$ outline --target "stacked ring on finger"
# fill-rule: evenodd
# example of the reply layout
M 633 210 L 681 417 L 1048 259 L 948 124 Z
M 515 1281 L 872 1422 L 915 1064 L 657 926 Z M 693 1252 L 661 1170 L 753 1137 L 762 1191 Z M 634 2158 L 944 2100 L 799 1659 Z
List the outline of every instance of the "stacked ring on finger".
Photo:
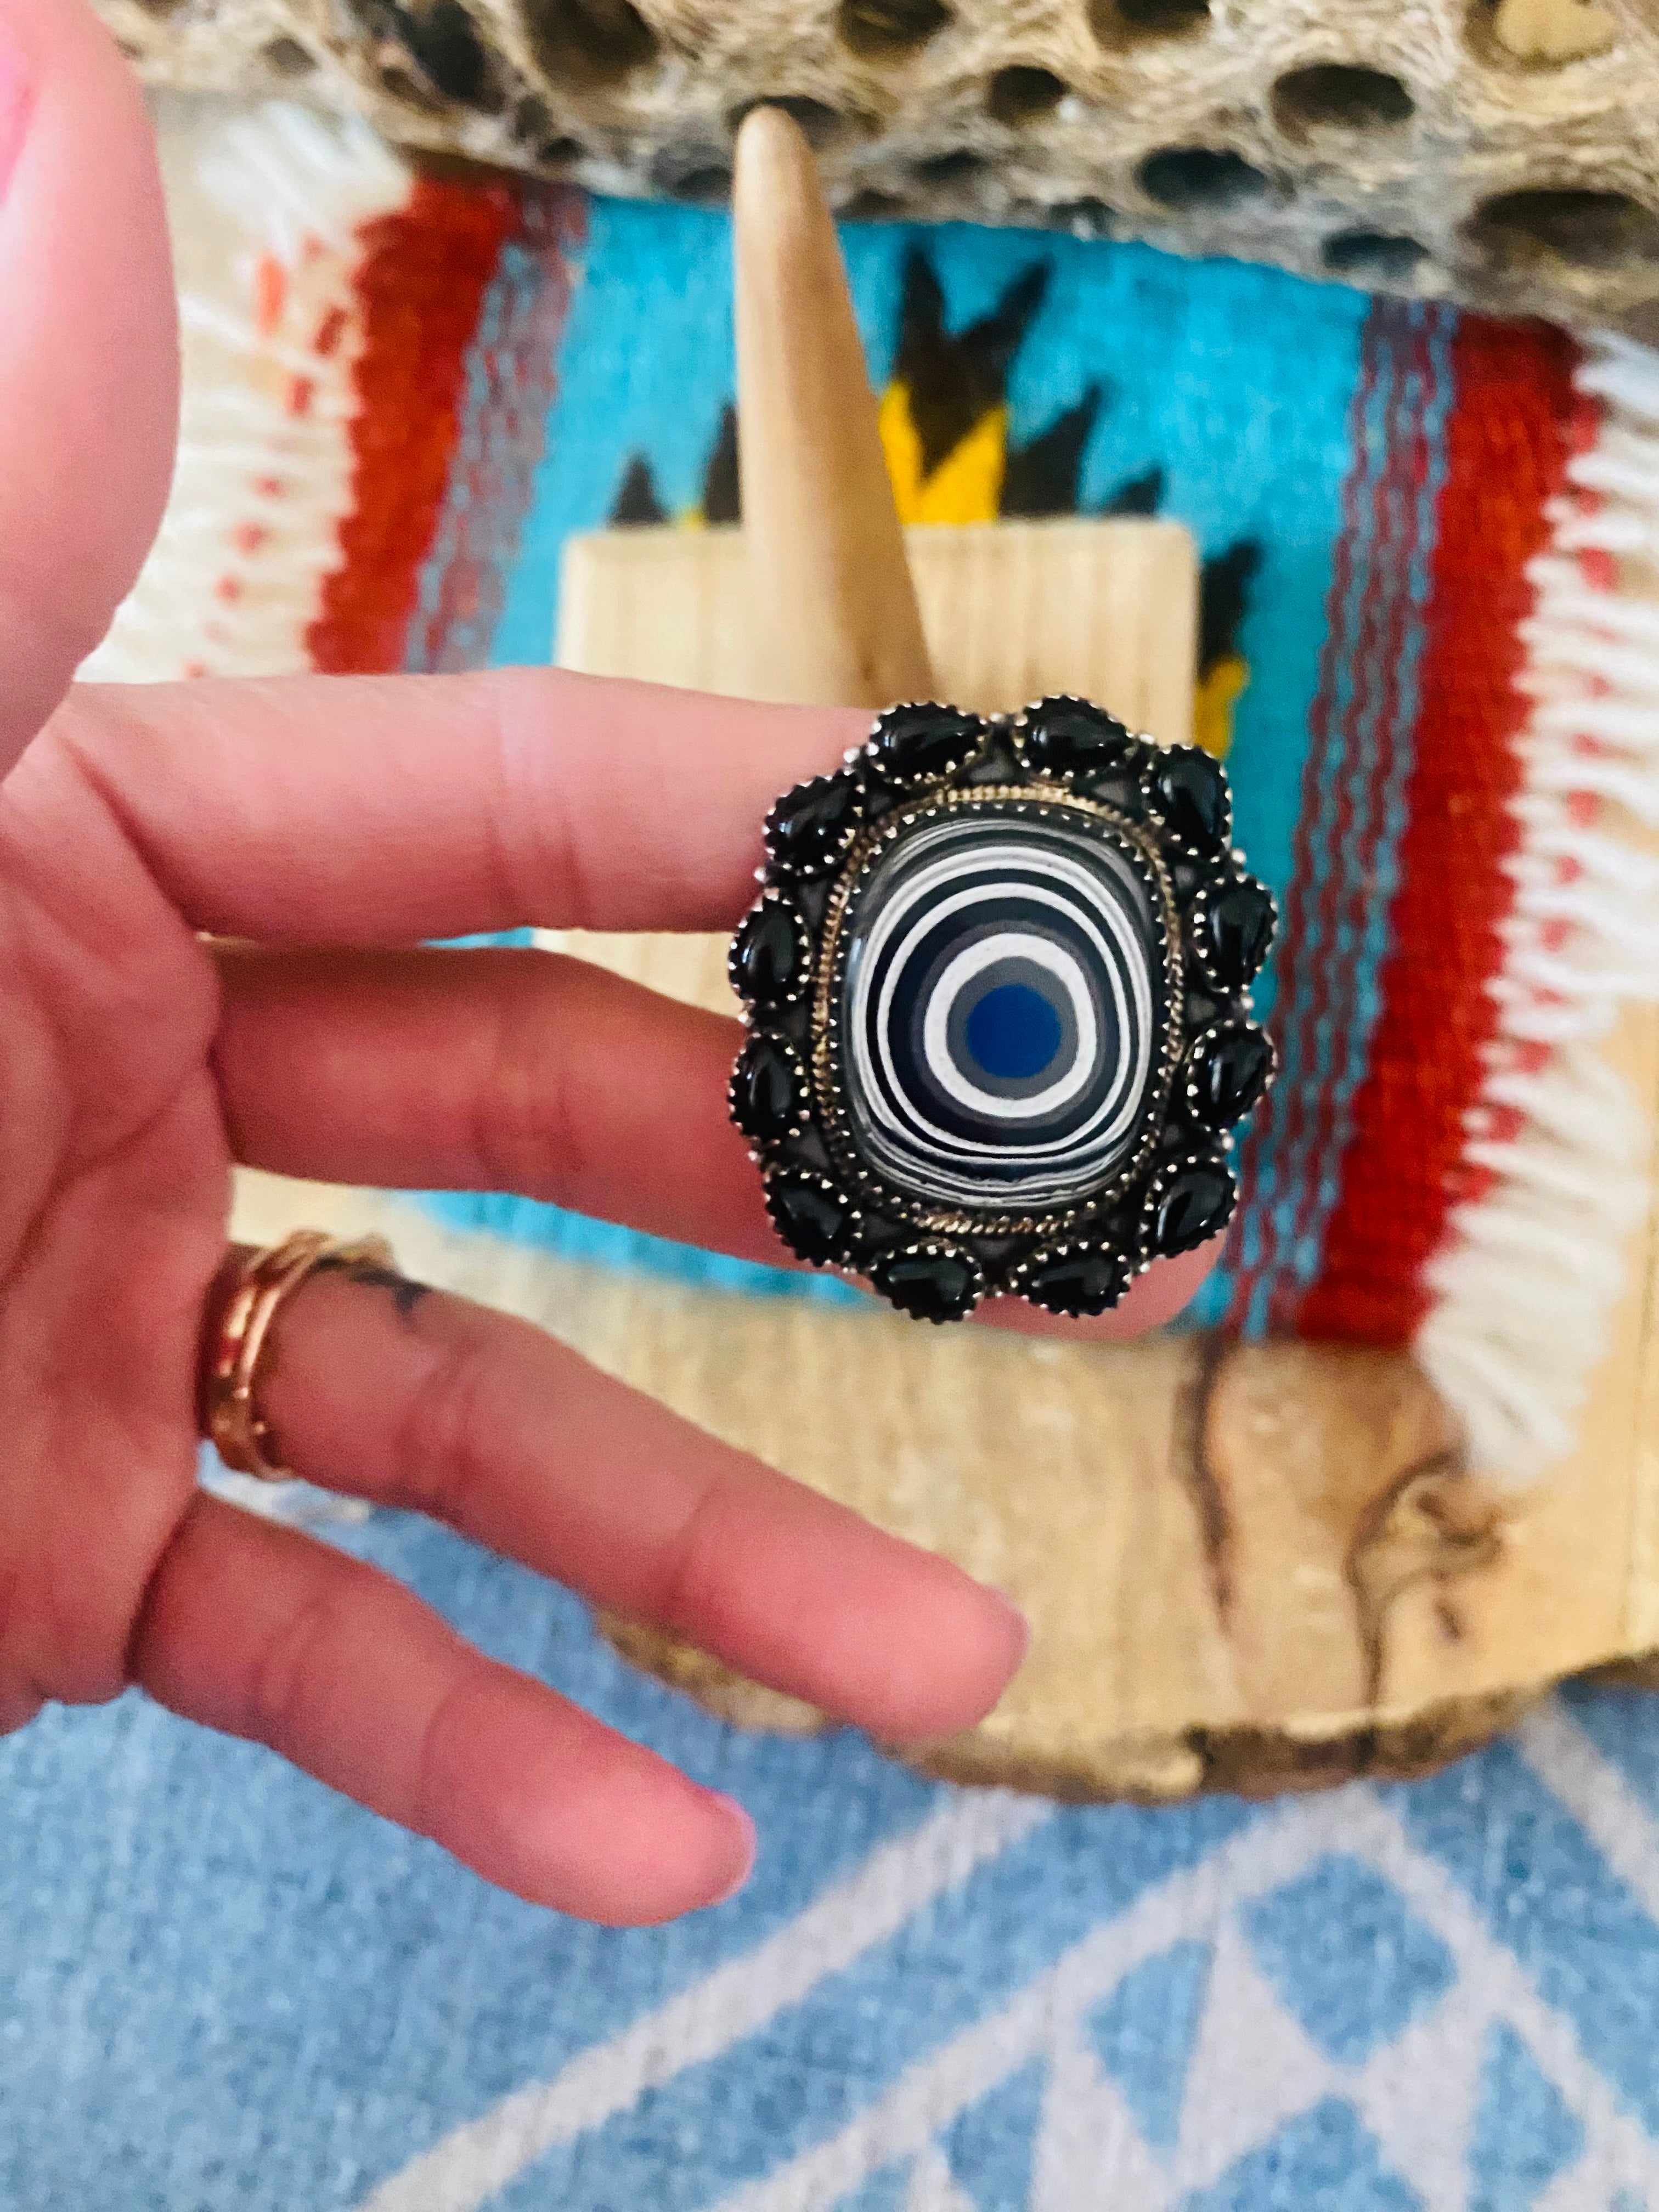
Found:
M 216 1318 L 204 1363 L 204 1427 L 223 1464 L 233 1471 L 276 1482 L 289 1480 L 289 1471 L 277 1462 L 271 1431 L 258 1406 L 262 1363 L 280 1310 L 313 1273 L 325 1267 L 391 1269 L 395 1264 L 390 1247 L 379 1236 L 343 1240 L 315 1230 L 299 1230 L 274 1246 L 248 1255 Z
M 1275 902 L 1231 843 L 1231 796 L 1221 764 L 1196 747 L 1160 748 L 1086 700 L 1049 696 L 1015 715 L 983 718 L 933 703 L 891 708 L 840 769 L 786 793 L 768 817 L 762 894 L 734 937 L 729 969 L 750 1030 L 731 1080 L 730 1109 L 763 1171 L 772 1222 L 799 1259 L 859 1273 L 901 1310 L 936 1322 L 963 1318 L 986 1294 L 1012 1293 L 1055 1314 L 1103 1313 L 1153 1261 L 1194 1249 L 1224 1228 L 1237 1203 L 1231 1149 L 1273 1073 L 1273 1045 L 1251 1017 L 1249 993 L 1276 927 Z

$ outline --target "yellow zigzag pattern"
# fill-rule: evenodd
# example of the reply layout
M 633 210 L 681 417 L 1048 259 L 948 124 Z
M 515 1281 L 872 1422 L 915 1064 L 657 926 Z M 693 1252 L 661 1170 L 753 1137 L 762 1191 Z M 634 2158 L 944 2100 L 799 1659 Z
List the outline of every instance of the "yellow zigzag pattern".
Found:
M 992 407 L 930 473 L 924 473 L 922 442 L 915 425 L 908 384 L 896 380 L 884 392 L 878 411 L 879 433 L 901 524 L 964 525 L 996 520 L 999 515 L 1006 468 L 1008 410 L 1006 404 Z M 1218 759 L 1225 759 L 1232 744 L 1234 708 L 1249 683 L 1249 665 L 1242 655 L 1231 651 L 1223 655 L 1199 680 L 1194 703 L 1194 741 Z M 703 526 L 700 507 L 681 518 L 688 527 Z

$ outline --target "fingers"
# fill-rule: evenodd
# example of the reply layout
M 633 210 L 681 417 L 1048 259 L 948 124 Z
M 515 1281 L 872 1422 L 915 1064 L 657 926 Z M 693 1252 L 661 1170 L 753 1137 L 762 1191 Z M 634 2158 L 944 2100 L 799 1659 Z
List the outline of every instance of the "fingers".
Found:
M 729 926 L 751 896 L 766 810 L 792 782 L 832 768 L 870 725 L 862 711 L 766 707 L 549 670 L 509 670 L 469 676 L 335 678 L 89 689 L 74 696 L 54 734 L 107 796 L 164 887 L 193 927 L 220 934 L 290 944 L 396 943 L 532 925 L 692 930 Z
M 0 493 L 0 775 L 49 714 L 133 580 L 159 520 L 171 471 L 177 405 L 173 287 L 151 137 L 137 88 L 113 45 L 81 0 L 5 0 L 0 6 L 0 426 L 6 454 Z
M 488 951 L 367 955 L 228 953 L 222 960 L 222 1015 L 215 1057 L 233 1149 L 246 1164 L 314 1180 L 409 1188 L 504 1189 L 707 1247 L 772 1261 L 782 1252 L 762 1205 L 759 1178 L 726 1110 L 726 1089 L 741 1034 L 737 1022 L 679 1004 L 575 959 L 536 951 Z
M 764 1211 L 760 1178 L 726 1113 L 726 1087 L 742 1032 L 737 1022 L 676 1003 L 577 959 L 530 950 L 281 955 L 230 949 L 222 956 L 222 1018 L 214 1057 L 234 1152 L 244 1164 L 308 1179 L 390 1187 L 506 1190 L 700 1247 L 772 1264 L 793 1264 Z M 1071 1325 L 1008 1299 L 985 1309 L 994 1322 L 1098 1340 L 1136 1335 L 1171 1318 L 1193 1296 L 1219 1247 L 1154 1266 L 1109 1316 Z
M 882 1534 L 854 1515 L 696 1430 L 527 1325 L 373 1270 L 318 1273 L 280 1311 L 258 1396 L 284 1464 L 313 1480 L 434 1516 L 630 1618 L 658 1623 L 750 1675 L 893 1739 L 921 1738 L 972 1725 L 994 1705 L 1024 1650 L 1024 1626 L 1007 1603 L 942 1560 Z
M 131 1678 L 171 1709 L 206 1725 L 258 1741 L 384 1816 L 432 1838 L 486 1879 L 531 1901 L 611 1924 L 648 1924 L 718 1900 L 742 1881 L 752 1857 L 752 1829 L 742 1810 L 609 1729 L 530 1678 L 484 1659 L 395 1581 L 304 1535 L 198 1494 L 156 1572 L 131 1655 Z

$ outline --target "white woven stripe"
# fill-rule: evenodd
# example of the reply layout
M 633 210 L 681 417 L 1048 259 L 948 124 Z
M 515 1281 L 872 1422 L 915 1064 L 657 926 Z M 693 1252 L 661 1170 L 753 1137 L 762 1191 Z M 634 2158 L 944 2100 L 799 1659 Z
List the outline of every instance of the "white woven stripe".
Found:
M 1439 1865 L 1418 1850 L 1388 1804 L 1364 1787 L 1286 1807 L 1149 1892 L 1121 1916 L 1096 1929 L 1006 2004 L 910 2068 L 842 2130 L 719 2201 L 718 2212 L 828 2212 L 885 2165 L 928 2151 L 954 2116 L 1027 2063 L 1047 2055 L 1130 1968 L 1179 1940 L 1215 1935 L 1217 1948 L 1204 2030 L 1189 2073 L 1179 2148 L 1155 2172 L 1125 2159 L 1127 2131 L 1113 2127 L 1109 2099 L 1092 2107 L 1097 2158 L 1083 2190 L 1047 2173 L 1041 2145 L 1033 2205 L 1052 2212 L 1097 2204 L 1131 2212 L 1167 2212 L 1192 2190 L 1212 2186 L 1233 2160 L 1267 2139 L 1281 2120 L 1329 2094 L 1352 2099 L 1394 2166 L 1418 2185 L 1437 2212 L 1463 2201 L 1443 2185 L 1463 2173 L 1468 2125 L 1486 2029 L 1502 2021 L 1523 2038 L 1585 2131 L 1585 2151 L 1571 2168 L 1570 2204 L 1606 2203 L 1623 2187 L 1646 2203 L 1659 2186 L 1659 2151 L 1586 2058 L 1571 2023 L 1544 1999 L 1515 1955 L 1495 1942 L 1465 1896 Z M 1445 2001 L 1358 2068 L 1342 2067 L 1315 2052 L 1268 1992 L 1226 1922 L 1249 1899 L 1302 1875 L 1326 1852 L 1358 1856 L 1377 1869 L 1448 1947 L 1458 1975 Z
M 401 204 L 410 187 L 408 172 L 363 125 L 331 121 L 277 105 L 226 125 L 201 156 L 199 185 L 241 239 L 234 300 L 185 295 L 180 304 L 183 385 L 180 441 L 175 477 L 162 526 L 139 580 L 82 673 L 87 680 L 161 681 L 189 675 L 269 676 L 307 669 L 307 641 L 325 578 L 339 565 L 338 526 L 353 507 L 353 376 L 364 335 L 356 290 L 362 224 Z
M 975 1869 L 1039 1828 L 1053 1814 L 1050 1805 L 1002 1792 L 956 1794 L 914 1833 L 882 1848 L 766 1942 L 730 1960 L 611 2040 L 580 2053 L 556 2079 L 518 2090 L 472 2123 L 458 2129 L 373 2192 L 359 2212 L 473 2212 L 556 2144 L 568 2142 L 632 2107 L 649 2090 L 732 2048 L 901 1927 L 933 1898 L 963 1883 Z
M 1659 1923 L 1659 1826 L 1628 1784 L 1557 1697 L 1528 1715 L 1517 1734 L 1517 1747 L 1580 1824 L 1612 1873 L 1625 1884 L 1649 1915 Z
M 1489 1188 L 1454 1212 L 1446 1242 L 1425 1273 L 1433 1304 L 1416 1340 L 1422 1364 L 1464 1422 L 1475 1463 L 1503 1481 L 1525 1482 L 1570 1449 L 1588 1382 L 1606 1348 L 1608 1317 L 1625 1285 L 1632 1233 L 1647 1217 L 1646 1120 L 1599 1049 L 1627 1002 L 1659 998 L 1659 863 L 1632 838 L 1632 826 L 1659 827 L 1659 609 L 1602 585 L 1607 559 L 1659 561 L 1659 356 L 1620 337 L 1601 337 L 1590 346 L 1577 383 L 1603 410 L 1596 442 L 1569 465 L 1570 490 L 1552 509 L 1553 545 L 1529 570 L 1535 595 L 1522 684 L 1532 706 L 1521 747 L 1526 781 L 1514 808 L 1521 843 L 1509 866 L 1515 888 L 1500 972 L 1491 986 L 1499 1019 L 1480 1099 L 1468 1118 L 1467 1161 L 1491 1175 Z

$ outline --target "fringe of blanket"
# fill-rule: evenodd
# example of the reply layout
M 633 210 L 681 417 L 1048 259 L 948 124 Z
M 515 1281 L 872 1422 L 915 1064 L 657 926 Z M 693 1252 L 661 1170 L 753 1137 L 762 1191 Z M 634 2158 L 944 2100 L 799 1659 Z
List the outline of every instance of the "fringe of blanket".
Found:
M 362 227 L 404 203 L 412 182 L 407 168 L 362 123 L 331 121 L 276 104 L 229 125 L 203 156 L 202 181 L 209 198 L 234 223 L 248 246 L 231 297 L 181 300 L 184 390 L 178 465 L 163 526 L 141 578 L 82 674 L 89 680 L 152 681 L 204 674 L 265 676 L 304 671 L 325 578 L 341 562 L 339 529 L 354 500 L 354 372 L 363 345 L 363 312 L 355 280 L 362 259 Z
M 1659 829 L 1659 602 L 1632 595 L 1629 579 L 1645 565 L 1659 575 L 1659 356 L 1620 337 L 1590 340 L 1576 380 L 1594 416 L 1594 432 L 1568 467 L 1568 488 L 1552 509 L 1552 546 L 1533 563 L 1534 611 L 1522 632 L 1528 655 L 1520 681 L 1530 707 L 1519 746 L 1524 780 L 1513 805 L 1518 839 L 1508 866 L 1515 888 L 1500 968 L 1491 987 L 1498 1018 L 1481 1096 L 1470 1112 L 1465 1158 L 1473 1184 L 1425 1277 L 1433 1304 L 1416 1340 L 1421 1363 L 1465 1424 L 1474 1463 L 1502 1480 L 1525 1482 L 1571 1448 L 1590 1381 L 1607 1349 L 1610 1315 L 1626 1284 L 1632 1237 L 1648 1219 L 1650 1123 L 1601 1048 L 1628 1004 L 1659 999 L 1659 850 L 1642 835 Z

